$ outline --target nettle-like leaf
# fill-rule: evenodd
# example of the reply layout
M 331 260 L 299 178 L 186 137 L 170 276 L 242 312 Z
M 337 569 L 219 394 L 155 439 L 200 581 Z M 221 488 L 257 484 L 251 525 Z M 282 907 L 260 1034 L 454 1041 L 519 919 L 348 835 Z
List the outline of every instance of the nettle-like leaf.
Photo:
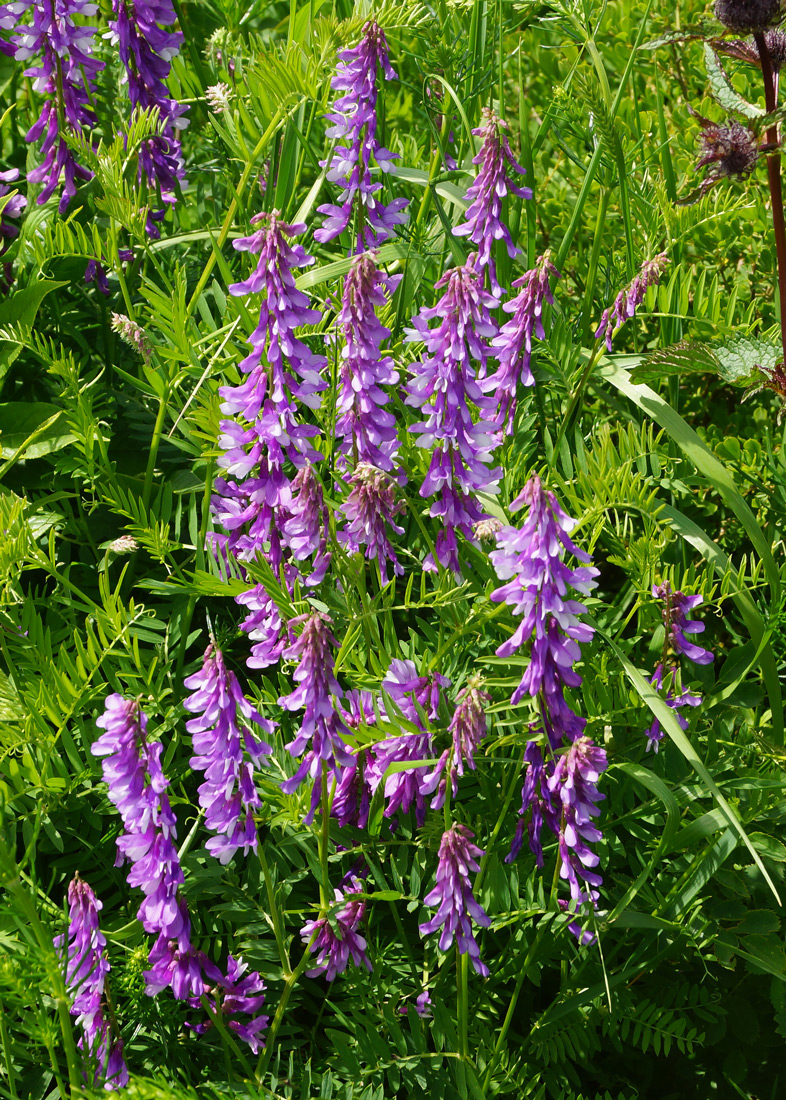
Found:
M 758 368 L 772 369 L 782 357 L 779 346 L 762 337 L 743 335 L 735 335 L 718 344 L 695 343 L 686 340 L 666 348 L 659 349 L 644 358 L 630 373 L 636 383 L 656 382 L 665 378 L 693 374 L 714 373 L 730 385 L 745 386 L 756 376 Z
M 711 92 L 721 107 L 728 112 L 741 114 L 750 119 L 757 119 L 765 114 L 764 109 L 745 100 L 734 88 L 719 56 L 706 41 L 704 47 L 704 59 Z

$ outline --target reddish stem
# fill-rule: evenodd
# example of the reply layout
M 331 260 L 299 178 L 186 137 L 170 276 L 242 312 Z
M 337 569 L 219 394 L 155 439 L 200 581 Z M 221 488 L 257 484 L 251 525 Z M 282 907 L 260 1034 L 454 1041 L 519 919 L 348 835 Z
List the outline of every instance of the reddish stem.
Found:
M 786 365 L 786 228 L 781 181 L 781 171 L 780 152 L 767 156 L 767 172 L 771 200 L 778 269 L 777 277 L 779 294 L 781 333 L 783 360 Z M 777 104 L 777 76 L 774 71 L 764 32 L 756 32 L 754 38 L 760 59 L 764 84 L 766 109 L 768 113 L 775 111 Z M 769 144 L 777 147 L 779 143 L 778 127 L 776 122 L 768 128 L 767 137 Z

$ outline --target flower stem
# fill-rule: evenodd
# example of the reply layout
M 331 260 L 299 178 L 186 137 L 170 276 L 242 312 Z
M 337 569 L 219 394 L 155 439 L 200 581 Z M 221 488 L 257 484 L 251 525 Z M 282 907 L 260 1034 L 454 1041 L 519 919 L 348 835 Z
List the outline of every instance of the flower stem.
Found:
M 322 815 L 320 839 L 320 866 L 321 870 L 320 893 L 320 903 L 324 913 L 329 908 L 330 892 L 328 862 L 329 828 L 330 800 L 328 790 L 328 779 L 327 770 L 323 767 L 321 779 L 321 811 Z
M 274 934 L 284 975 L 289 978 L 291 971 L 291 964 L 286 949 L 281 924 L 281 917 L 278 905 L 276 901 L 273 883 L 263 847 L 260 842 L 257 850 L 259 862 L 263 875 L 267 894 Z
M 773 226 L 775 239 L 778 271 L 777 276 L 779 296 L 781 337 L 783 358 L 786 363 L 786 228 L 781 181 L 780 151 L 776 151 L 773 155 L 767 155 L 767 172 L 772 208 Z M 773 69 L 771 58 L 764 33 L 758 31 L 754 36 L 761 63 L 765 95 L 765 105 L 768 113 L 773 112 L 777 105 L 777 77 Z M 778 125 L 775 121 L 767 130 L 768 143 L 778 146 Z
M 143 488 L 142 501 L 143 510 L 146 514 L 149 505 L 158 450 L 163 432 L 169 394 L 168 386 L 161 396 L 150 446 L 148 460 Z

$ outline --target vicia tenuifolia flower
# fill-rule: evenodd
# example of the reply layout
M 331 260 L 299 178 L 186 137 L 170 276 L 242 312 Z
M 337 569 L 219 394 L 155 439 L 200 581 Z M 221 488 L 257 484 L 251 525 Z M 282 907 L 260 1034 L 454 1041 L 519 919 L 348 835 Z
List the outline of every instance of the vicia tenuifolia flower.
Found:
M 205 825 L 214 835 L 205 846 L 223 865 L 241 848 L 246 855 L 251 850 L 256 852 L 258 843 L 253 811 L 261 805 L 254 778 L 255 769 L 272 750 L 260 736 L 258 731 L 269 736 L 273 731 L 274 723 L 263 718 L 244 696 L 236 675 L 226 667 L 222 651 L 211 644 L 205 653 L 202 668 L 184 681 L 186 687 L 194 691 L 183 703 L 186 710 L 197 716 L 186 722 L 186 728 L 192 736 L 195 756 L 188 762 L 193 769 L 205 773 L 205 781 L 199 788 L 199 804 L 205 812 Z
M 145 330 L 137 323 L 129 319 L 126 315 L 112 312 L 111 329 L 119 335 L 123 342 L 137 350 L 143 358 L 145 362 L 149 367 L 152 357 L 152 349 Z
M 29 144 L 41 140 L 42 163 L 27 173 L 29 183 L 44 183 L 36 202 L 44 204 L 63 180 L 63 187 L 59 203 L 60 214 L 64 213 L 76 192 L 76 181 L 92 179 L 92 173 L 80 163 L 67 142 L 63 130 L 78 136 L 88 136 L 97 123 L 91 104 L 95 92 L 94 81 L 105 64 L 93 55 L 96 27 L 80 23 L 81 18 L 93 16 L 98 10 L 98 5 L 88 0 L 13 0 L 0 6 L 0 27 L 14 31 L 11 47 L 17 59 L 25 60 L 38 56 L 38 63 L 23 71 L 24 75 L 33 78 L 32 89 L 46 98 L 40 117 L 24 137 Z
M 472 921 L 482 927 L 489 927 L 491 920 L 473 896 L 469 872 L 479 872 L 477 860 L 485 854 L 473 841 L 474 835 L 466 826 L 455 822 L 443 835 L 440 845 L 435 887 L 424 899 L 424 904 L 431 907 L 437 906 L 437 912 L 430 920 L 419 925 L 422 936 L 442 929 L 439 942 L 440 950 L 447 951 L 456 938 L 459 953 L 467 954 L 476 972 L 482 976 L 488 976 L 489 968 L 481 961 L 479 949 L 472 930 Z
M 503 305 L 503 310 L 512 315 L 491 341 L 491 353 L 499 362 L 498 369 L 481 382 L 484 393 L 491 394 L 497 409 L 494 419 L 507 435 L 512 434 L 517 401 L 518 384 L 528 387 L 536 384 L 530 368 L 533 334 L 540 340 L 545 337 L 542 318 L 544 302 L 555 304 L 549 283 L 549 277 L 560 278 L 559 273 L 550 260 L 548 251 L 536 260 L 535 267 L 513 283 L 514 287 L 521 288 L 516 296 Z
M 477 248 L 479 270 L 488 269 L 490 288 L 495 296 L 501 296 L 502 288 L 498 282 L 493 250 L 497 239 L 505 243 L 510 259 L 522 251 L 513 244 L 509 231 L 502 219 L 502 201 L 509 193 L 527 199 L 532 199 L 532 189 L 515 185 L 510 177 L 509 169 L 523 176 L 526 170 L 514 160 L 505 131 L 508 127 L 506 123 L 495 115 L 489 108 L 483 108 L 483 124 L 471 132 L 482 138 L 482 145 L 473 163 L 479 166 L 478 176 L 468 189 L 465 197 L 469 202 L 464 221 L 453 230 L 454 235 L 468 237 Z
M 409 200 L 398 198 L 384 204 L 379 197 L 383 184 L 371 179 L 371 158 L 383 174 L 393 171 L 392 162 L 398 155 L 380 145 L 377 139 L 377 78 L 380 67 L 386 79 L 393 80 L 398 78 L 390 63 L 386 38 L 382 29 L 372 20 L 365 25 L 359 46 L 339 52 L 340 61 L 331 85 L 338 95 L 327 118 L 331 124 L 327 130 L 327 137 L 344 143 L 335 148 L 330 161 L 321 162 L 328 170 L 326 179 L 343 187 L 339 204 L 324 204 L 317 209 L 327 216 L 322 227 L 314 232 L 315 239 L 322 243 L 332 240 L 348 227 L 357 198 L 357 252 L 374 247 L 395 234 L 395 227 L 406 220 L 403 211 Z
M 431 775 L 427 777 L 424 792 L 437 791 L 431 803 L 432 808 L 439 809 L 444 805 L 448 779 L 450 780 L 453 797 L 458 793 L 458 777 L 463 777 L 466 768 L 475 770 L 474 754 L 481 740 L 487 735 L 486 705 L 491 697 L 483 688 L 481 676 L 472 675 L 457 699 L 457 705 L 452 717 L 448 731 L 451 736 L 451 746 L 445 750 Z
M 379 568 L 381 583 L 387 583 L 387 567 L 389 562 L 395 574 L 403 575 L 404 570 L 397 557 L 388 536 L 388 528 L 400 536 L 405 530 L 395 522 L 394 516 L 402 510 L 403 504 L 396 499 L 398 486 L 392 478 L 363 461 L 357 465 L 350 479 L 351 490 L 347 499 L 339 511 L 346 517 L 347 524 L 337 532 L 338 541 L 351 553 L 359 552 L 365 545 L 365 556 L 371 560 L 376 559 Z
M 128 1072 L 123 1056 L 123 1044 L 120 1038 L 113 1039 L 106 1015 L 106 979 L 111 969 L 106 954 L 106 939 L 99 926 L 99 912 L 103 907 L 91 888 L 77 873 L 68 888 L 69 916 L 67 934 L 55 936 L 54 945 L 61 958 L 65 953 L 66 969 L 66 986 L 71 999 L 70 1014 L 75 1017 L 81 1033 L 77 1048 L 82 1052 L 85 1068 L 84 1078 L 90 1086 L 107 1090 L 122 1088 L 128 1083 Z
M 497 493 L 501 470 L 489 468 L 496 426 L 487 418 L 494 400 L 483 395 L 480 381 L 485 375 L 489 339 L 497 332 L 488 310 L 497 306 L 496 299 L 482 287 L 482 277 L 472 256 L 466 264 L 449 270 L 435 285 L 446 290 L 435 306 L 423 309 L 414 318 L 405 340 L 423 342 L 425 347 L 420 359 L 411 365 L 412 377 L 407 386 L 406 404 L 419 409 L 424 418 L 407 429 L 417 434 L 416 445 L 431 451 L 431 463 L 419 491 L 422 498 L 437 497 L 430 509 L 431 516 L 440 518 L 442 525 L 436 540 L 436 557 L 443 566 L 460 575 L 457 532 L 474 542 L 474 524 L 486 517 L 476 497 L 477 492 Z M 424 562 L 424 569 L 437 569 L 431 553 Z M 438 323 L 431 329 L 428 323 L 433 320 Z M 472 405 L 478 412 L 473 420 Z
M 669 261 L 665 251 L 643 264 L 639 272 L 629 284 L 619 292 L 613 304 L 603 312 L 599 326 L 595 333 L 596 340 L 605 337 L 608 352 L 612 350 L 612 338 L 627 320 L 634 316 L 637 308 L 644 300 L 647 288 L 658 284 Z
M 309 977 L 324 976 L 327 981 L 331 981 L 346 969 L 350 961 L 357 967 L 364 967 L 371 973 L 372 966 L 366 952 L 367 942 L 357 930 L 364 916 L 366 905 L 365 899 L 355 896 L 364 892 L 363 883 L 355 877 L 347 886 L 334 890 L 335 901 L 331 920 L 327 915 L 306 922 L 301 930 L 301 938 L 306 945 L 317 933 L 309 950 L 316 955 L 317 966 L 306 972 Z

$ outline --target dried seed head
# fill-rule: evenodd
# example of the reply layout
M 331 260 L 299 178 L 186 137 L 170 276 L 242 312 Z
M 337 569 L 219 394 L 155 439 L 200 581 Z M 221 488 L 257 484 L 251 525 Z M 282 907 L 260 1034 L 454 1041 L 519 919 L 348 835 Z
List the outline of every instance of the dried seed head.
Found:
M 759 150 L 756 138 L 753 132 L 739 122 L 731 121 L 726 124 L 716 124 L 701 120 L 705 124 L 700 136 L 700 156 L 696 165 L 697 169 L 706 167 L 707 171 L 701 189 L 706 190 L 721 179 L 727 177 L 745 178 L 750 175 L 756 166 L 759 154 Z
M 717 0 L 714 10 L 716 18 L 729 29 L 736 32 L 750 32 L 759 31 L 771 26 L 777 19 L 780 13 L 780 0 Z

